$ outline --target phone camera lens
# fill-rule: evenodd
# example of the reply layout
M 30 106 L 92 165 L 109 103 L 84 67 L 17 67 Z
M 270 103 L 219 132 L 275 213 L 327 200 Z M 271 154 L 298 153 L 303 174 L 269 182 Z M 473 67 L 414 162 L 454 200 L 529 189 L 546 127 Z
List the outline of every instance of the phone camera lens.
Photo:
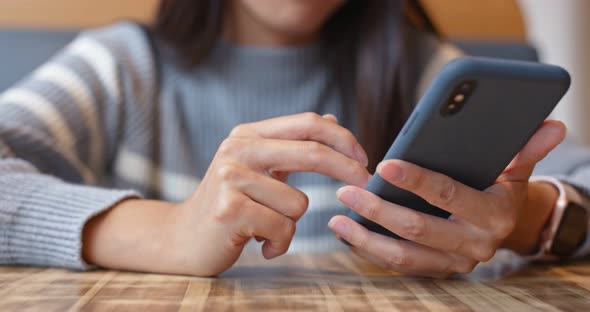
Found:
M 461 103 L 451 102 L 446 105 L 445 105 L 443 110 L 442 111 L 443 115 L 453 115 L 457 113 L 462 109 L 462 105 Z
M 467 80 L 469 81 L 464 81 L 456 85 L 453 91 L 450 95 L 446 103 L 441 107 L 440 111 L 443 116 L 449 116 L 454 115 L 460 112 L 467 103 L 476 86 L 475 82 L 471 80 Z
M 461 92 L 465 93 L 469 93 L 472 89 L 472 84 L 469 82 L 465 82 L 461 84 L 460 88 L 459 88 Z

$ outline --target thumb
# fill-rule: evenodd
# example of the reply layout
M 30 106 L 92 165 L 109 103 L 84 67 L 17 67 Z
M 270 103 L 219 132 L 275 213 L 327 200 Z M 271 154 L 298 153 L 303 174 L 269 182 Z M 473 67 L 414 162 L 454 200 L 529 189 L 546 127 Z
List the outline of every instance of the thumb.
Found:
M 539 128 L 522 149 L 515 157 L 502 174 L 498 180 L 501 181 L 511 181 L 516 182 L 528 180 L 536 164 L 540 161 L 564 139 L 566 134 L 566 127 L 562 122 L 554 120 L 546 120 Z

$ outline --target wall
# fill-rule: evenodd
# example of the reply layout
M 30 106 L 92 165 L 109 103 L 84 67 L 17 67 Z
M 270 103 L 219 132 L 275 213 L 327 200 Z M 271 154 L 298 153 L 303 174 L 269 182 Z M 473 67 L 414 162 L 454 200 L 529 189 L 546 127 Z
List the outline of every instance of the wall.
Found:
M 133 18 L 145 21 L 151 18 L 160 0 L 12 0 L 0 0 L 0 26 L 59 28 L 74 28 L 95 26 L 108 23 L 121 18 Z M 487 38 L 508 38 L 519 40 L 524 39 L 524 30 L 522 20 L 514 0 L 498 0 L 478 1 L 475 10 L 472 0 L 454 0 L 450 1 L 432 0 L 422 0 L 425 5 L 446 34 L 453 36 Z
M 159 1 L 157 0 L 0 0 L 0 26 L 35 28 L 72 28 L 89 27 L 101 25 L 123 18 L 131 18 L 144 21 L 150 19 L 154 12 Z
M 554 118 L 565 121 L 570 134 L 581 142 L 590 145 L 590 0 L 569 0 L 565 1 L 547 0 L 520 0 L 529 31 L 530 39 L 539 49 L 541 59 L 545 62 L 561 65 L 569 71 L 572 78 L 572 84 L 568 93 L 554 113 Z
M 526 33 L 523 20 L 521 16 L 516 0 L 422 0 L 422 2 L 435 22 L 445 34 L 451 37 L 487 39 L 496 39 L 522 41 L 526 40 Z

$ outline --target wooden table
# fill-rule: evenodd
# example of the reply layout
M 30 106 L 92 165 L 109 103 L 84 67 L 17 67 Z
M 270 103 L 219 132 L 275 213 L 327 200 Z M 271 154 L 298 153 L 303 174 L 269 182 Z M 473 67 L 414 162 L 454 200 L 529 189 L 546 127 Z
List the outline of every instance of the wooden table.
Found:
M 0 311 L 58 311 L 77 310 L 100 311 L 246 311 L 278 310 L 365 311 L 537 311 L 541 310 L 590 311 L 590 261 L 561 266 L 537 266 L 525 268 L 517 274 L 497 280 L 478 281 L 462 278 L 447 280 L 419 279 L 399 276 L 376 267 L 346 252 L 324 254 L 285 255 L 273 261 L 265 261 L 254 255 L 244 255 L 233 268 L 217 278 L 201 278 L 109 271 L 100 271 L 81 273 L 56 269 L 9 267 L 0 267 Z

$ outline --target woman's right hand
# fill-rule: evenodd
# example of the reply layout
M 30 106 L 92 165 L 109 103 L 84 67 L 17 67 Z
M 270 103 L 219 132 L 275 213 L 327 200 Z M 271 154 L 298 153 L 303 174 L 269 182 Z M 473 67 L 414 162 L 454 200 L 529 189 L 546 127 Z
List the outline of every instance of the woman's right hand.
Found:
M 225 271 L 237 260 L 245 245 L 253 237 L 263 241 L 262 254 L 268 259 L 284 254 L 287 250 L 295 231 L 295 223 L 307 209 L 308 199 L 304 193 L 286 184 L 288 174 L 292 172 L 314 172 L 335 178 L 348 184 L 364 187 L 370 178 L 367 168 L 367 156 L 351 132 L 337 124 L 336 119 L 332 115 L 321 116 L 311 113 L 304 113 L 236 126 L 220 146 L 201 183 L 193 195 L 185 201 L 169 208 L 160 231 L 159 239 L 165 239 L 165 255 L 158 255 L 162 261 L 155 271 L 159 272 L 211 276 Z

